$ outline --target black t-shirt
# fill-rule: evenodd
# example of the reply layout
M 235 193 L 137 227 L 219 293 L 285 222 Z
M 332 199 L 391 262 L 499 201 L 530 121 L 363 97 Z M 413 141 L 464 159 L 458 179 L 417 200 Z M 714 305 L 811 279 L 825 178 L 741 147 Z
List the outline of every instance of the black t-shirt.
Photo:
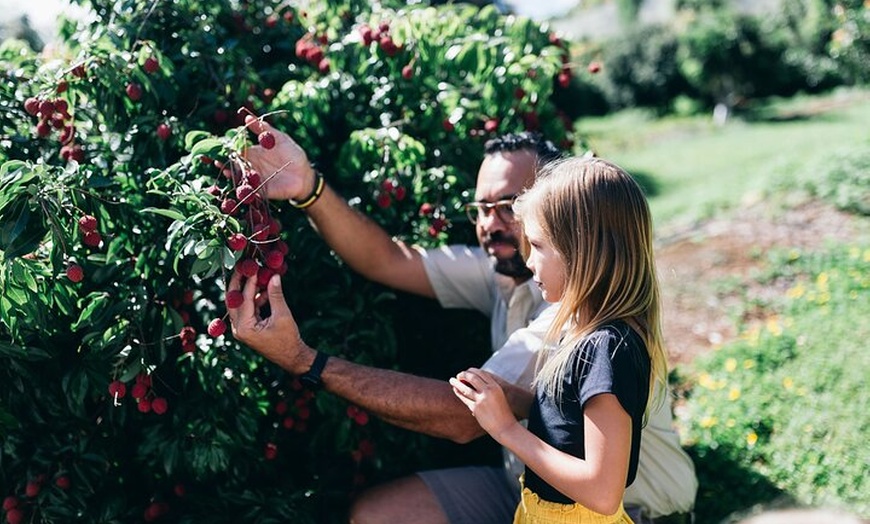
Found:
M 580 458 L 585 458 L 584 415 L 585 404 L 596 395 L 604 393 L 613 393 L 632 420 L 630 460 L 626 486 L 630 485 L 636 476 L 643 416 L 649 394 L 650 362 L 645 343 L 624 321 L 614 321 L 599 328 L 577 344 L 566 369 L 571 370 L 564 379 L 561 402 L 557 403 L 554 398 L 548 398 L 542 388 L 537 389 L 528 420 L 528 430 L 557 449 Z M 567 504 L 575 502 L 544 481 L 527 466 L 525 472 L 525 486 L 545 500 Z

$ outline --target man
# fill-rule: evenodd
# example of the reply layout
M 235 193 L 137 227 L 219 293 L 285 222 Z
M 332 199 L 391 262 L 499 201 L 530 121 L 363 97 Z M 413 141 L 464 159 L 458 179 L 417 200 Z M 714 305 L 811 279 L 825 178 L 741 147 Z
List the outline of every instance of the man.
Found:
M 509 135 L 488 143 L 476 184 L 475 201 L 469 204 L 469 216 L 475 224 L 480 248 L 456 246 L 424 251 L 390 237 L 383 229 L 350 206 L 314 173 L 303 150 L 286 135 L 250 117 L 247 125 L 257 134 L 269 129 L 276 138 L 276 146 L 268 151 L 257 146 L 248 150 L 248 160 L 264 176 L 277 172 L 265 188 L 270 199 L 286 199 L 305 211 L 324 240 L 349 266 L 371 280 L 411 293 L 438 299 L 443 306 L 477 309 L 490 316 L 494 354 L 482 367 L 502 377 L 509 400 L 518 398 L 517 392 L 530 389 L 536 356 L 553 311 L 543 301 L 519 253 L 519 226 L 513 219 L 511 200 L 534 180 L 537 166 L 559 154 L 549 143 L 532 134 Z M 272 316 L 261 320 L 254 305 L 255 281 L 244 283 L 245 305 L 230 312 L 235 336 L 289 372 L 322 384 L 325 389 L 397 426 L 462 443 L 485 434 L 466 408 L 455 396 L 448 382 L 368 367 L 317 352 L 303 343 L 282 292 L 277 276 L 268 285 Z M 351 509 L 352 523 L 509 523 L 519 499 L 517 474 L 507 474 L 504 468 L 468 467 L 419 473 L 372 488 L 359 497 Z M 638 478 L 626 494 L 625 505 L 639 521 L 641 511 L 656 522 L 684 522 L 693 504 L 697 485 L 691 460 L 682 450 L 672 428 L 668 402 L 651 415 L 643 434 Z M 230 282 L 230 289 L 240 289 L 242 279 L 237 273 Z

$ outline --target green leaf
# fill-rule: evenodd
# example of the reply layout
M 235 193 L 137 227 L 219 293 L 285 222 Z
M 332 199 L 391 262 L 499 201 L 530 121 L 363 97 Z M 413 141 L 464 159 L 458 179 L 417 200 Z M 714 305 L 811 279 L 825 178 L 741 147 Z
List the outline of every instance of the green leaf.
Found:
M 50 359 L 52 355 L 43 349 L 39 348 L 17 345 L 10 342 L 0 341 L 0 356 L 6 356 L 15 359 L 19 359 L 29 361 L 35 361 Z
M 222 142 L 217 139 L 206 139 L 196 143 L 191 150 L 191 155 L 195 156 L 204 155 L 214 158 L 220 156 L 220 153 L 224 147 Z
M 188 132 L 185 136 L 184 145 L 185 149 L 190 150 L 195 144 L 208 138 L 212 136 L 211 134 L 206 131 L 198 130 L 193 130 Z
M 92 318 L 96 320 L 105 313 L 108 307 L 110 306 L 108 293 L 93 292 L 85 300 L 87 305 L 80 315 L 78 319 L 70 328 L 72 331 L 76 331 L 82 326 L 88 323 Z
M 174 220 L 181 221 L 185 221 L 185 216 L 177 210 L 171 209 L 149 207 L 141 210 L 142 212 L 149 213 L 157 215 L 166 217 Z

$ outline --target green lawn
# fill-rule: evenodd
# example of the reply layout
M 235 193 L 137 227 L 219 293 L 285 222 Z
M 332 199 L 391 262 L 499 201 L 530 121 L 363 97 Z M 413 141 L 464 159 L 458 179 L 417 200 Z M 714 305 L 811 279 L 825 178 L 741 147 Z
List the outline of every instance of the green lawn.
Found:
M 578 131 L 598 155 L 615 161 L 641 180 L 647 188 L 654 217 L 660 227 L 677 227 L 708 216 L 721 209 L 731 207 L 745 200 L 762 198 L 770 188 L 790 185 L 801 168 L 833 151 L 870 143 L 870 91 L 851 91 L 822 97 L 805 97 L 764 107 L 764 116 L 749 120 L 737 116 L 721 127 L 713 124 L 709 116 L 656 118 L 645 112 L 633 110 L 602 118 L 583 118 L 578 121 Z

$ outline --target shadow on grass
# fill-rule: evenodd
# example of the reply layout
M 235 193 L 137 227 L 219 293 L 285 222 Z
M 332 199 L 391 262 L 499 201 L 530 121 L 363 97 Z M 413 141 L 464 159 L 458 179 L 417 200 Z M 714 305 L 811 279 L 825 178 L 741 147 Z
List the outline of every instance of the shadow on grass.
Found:
M 767 506 L 776 501 L 781 501 L 791 499 L 786 493 L 757 472 L 747 468 L 734 460 L 735 450 L 727 445 L 720 445 L 715 448 L 701 444 L 685 448 L 694 461 L 699 484 L 695 507 L 695 522 L 699 524 L 721 524 L 738 522 L 738 515 L 746 514 L 747 510 L 757 506 Z

